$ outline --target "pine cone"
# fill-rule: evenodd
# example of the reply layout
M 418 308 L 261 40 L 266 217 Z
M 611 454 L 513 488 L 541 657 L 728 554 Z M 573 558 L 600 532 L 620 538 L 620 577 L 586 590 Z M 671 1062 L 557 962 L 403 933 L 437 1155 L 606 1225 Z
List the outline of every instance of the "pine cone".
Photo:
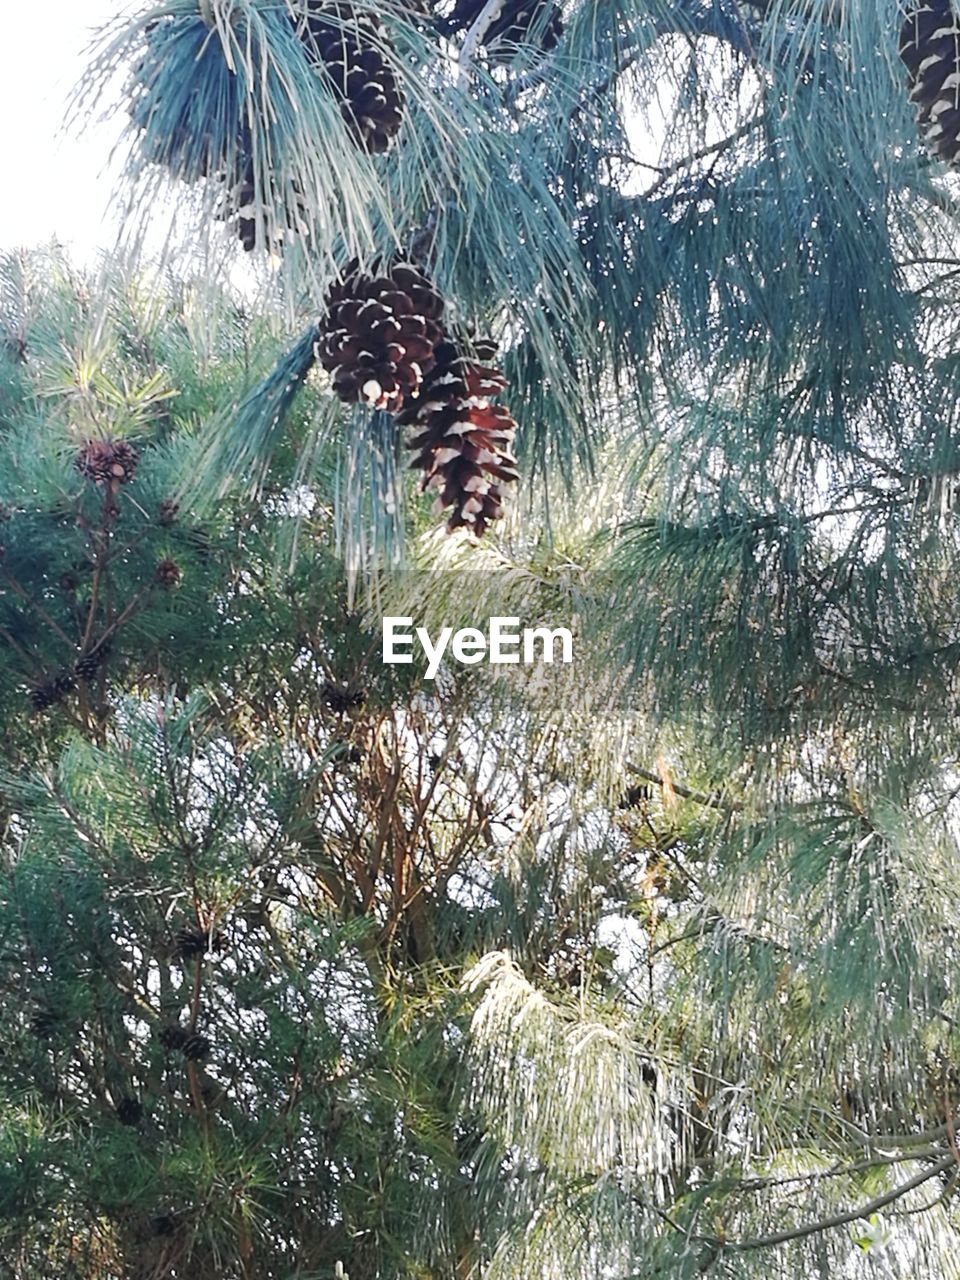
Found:
M 89 681 L 95 677 L 109 656 L 110 644 L 102 644 L 97 648 L 78 658 L 74 668 L 75 675 L 78 679 Z
M 169 589 L 177 585 L 182 575 L 182 571 L 177 562 L 169 558 L 165 558 L 157 563 L 155 571 L 155 580 L 159 586 Z
M 642 783 L 631 786 L 627 789 L 617 805 L 619 809 L 626 810 L 644 806 L 652 799 L 652 787 L 648 784 Z
M 179 513 L 179 503 L 173 499 L 163 499 L 160 503 L 157 509 L 157 523 L 163 527 L 169 527 L 176 523 Z
M 320 324 L 316 347 L 317 360 L 333 375 L 333 389 L 344 402 L 361 402 L 396 414 L 406 398 L 417 395 L 424 376 L 434 363 L 434 348 L 443 335 L 439 323 L 445 302 L 417 267 L 398 262 L 386 274 L 368 277 L 353 269 L 327 293 L 327 314 Z
M 130 482 L 134 478 L 139 454 L 128 442 L 121 440 L 99 439 L 89 441 L 75 454 L 74 465 L 82 475 L 98 484 L 108 484 L 115 490 L 120 484 Z
M 139 1100 L 128 1096 L 122 1098 L 116 1106 L 116 1114 L 121 1123 L 128 1126 L 136 1126 L 143 1117 L 143 1107 Z
M 484 34 L 483 45 L 489 52 L 498 44 L 514 45 L 534 41 L 545 54 L 556 46 L 563 32 L 563 25 L 560 7 L 554 0 L 503 0 L 500 12 Z M 442 26 L 449 33 L 469 30 L 483 10 L 485 0 L 458 0 L 448 18 L 442 19 Z
M 275 252 L 281 248 L 284 240 L 294 235 L 309 236 L 309 227 L 303 207 L 297 198 L 294 208 L 287 208 L 280 199 L 273 180 L 258 209 L 254 168 L 252 158 L 242 162 L 242 174 L 231 182 L 222 175 L 218 175 L 224 190 L 212 214 L 217 220 L 235 224 L 237 234 L 245 251 L 252 252 L 260 243 Z M 286 210 L 282 226 L 278 220 L 278 210 Z M 274 214 L 273 219 L 268 215 L 271 209 Z
M 366 698 L 362 691 L 352 691 L 349 687 L 330 681 L 325 681 L 321 689 L 321 695 L 328 708 L 338 714 L 343 714 L 348 711 L 362 706 Z
M 956 163 L 960 154 L 960 25 L 953 0 L 926 0 L 909 10 L 901 29 L 899 48 L 900 56 L 907 68 L 910 100 L 915 106 L 924 143 L 928 151 L 949 163 Z
M 468 355 L 460 342 L 447 340 L 436 348 L 436 361 L 425 380 L 419 397 L 397 420 L 415 429 L 407 447 L 417 452 L 412 466 L 424 471 L 422 489 L 438 488 L 437 510 L 453 507 L 447 523 L 448 532 L 465 526 L 481 537 L 490 522 L 503 516 L 503 483 L 519 478 L 511 451 L 516 424 L 508 409 L 490 402 L 507 384 L 501 371 L 480 362 L 491 357 L 496 348 L 489 342 L 475 344 L 475 356 Z
M 38 1039 L 49 1039 L 56 1029 L 59 1019 L 57 1015 L 52 1010 L 45 1008 L 36 1008 L 30 1017 L 30 1029 Z
M 404 98 L 398 79 L 383 52 L 388 43 L 386 30 L 378 24 L 372 12 L 362 12 L 344 0 L 306 0 L 296 30 L 313 61 L 325 70 L 341 108 L 341 113 L 362 149 L 375 154 L 386 152 L 398 133 L 403 119 Z
M 72 674 L 62 673 L 50 681 L 34 689 L 30 695 L 33 708 L 37 711 L 43 711 L 60 702 L 76 688 L 76 680 Z
M 17 335 L 11 334 L 4 337 L 0 344 L 10 357 L 15 361 L 19 363 L 25 362 L 27 357 L 27 346 L 25 338 L 21 335 Z
M 172 954 L 174 959 L 188 959 L 207 954 L 208 949 L 218 950 L 221 943 L 221 938 L 219 933 L 214 934 L 211 941 L 209 933 L 195 926 L 186 926 L 178 930 L 175 939 Z
M 211 1048 L 211 1043 L 208 1038 L 195 1032 L 189 1035 L 182 1046 L 182 1052 L 185 1058 L 192 1061 L 200 1061 L 208 1056 Z

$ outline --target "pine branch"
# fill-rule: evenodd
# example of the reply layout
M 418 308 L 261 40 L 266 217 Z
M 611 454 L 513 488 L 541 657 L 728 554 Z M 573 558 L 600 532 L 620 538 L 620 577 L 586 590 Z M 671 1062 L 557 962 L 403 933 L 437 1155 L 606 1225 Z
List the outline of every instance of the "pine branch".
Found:
M 955 1166 L 956 1161 L 952 1152 L 934 1165 L 922 1170 L 912 1178 L 894 1188 L 855 1208 L 797 1227 L 755 1238 L 732 1242 L 713 1236 L 699 1235 L 694 1238 L 719 1250 L 740 1253 L 775 1247 L 786 1243 L 831 1230 L 869 1217 L 880 1210 L 899 1200 L 908 1193 Z
M 742 812 L 744 807 L 741 803 L 725 800 L 720 793 L 708 794 L 690 789 L 671 780 L 671 789 L 682 797 L 703 806 L 715 808 L 727 813 Z M 628 761 L 623 765 L 627 772 L 661 787 L 666 786 L 663 777 L 659 774 Z
M 472 65 L 488 31 L 499 16 L 505 0 L 487 0 L 466 34 L 460 52 L 458 63 L 458 85 L 464 86 L 469 76 Z

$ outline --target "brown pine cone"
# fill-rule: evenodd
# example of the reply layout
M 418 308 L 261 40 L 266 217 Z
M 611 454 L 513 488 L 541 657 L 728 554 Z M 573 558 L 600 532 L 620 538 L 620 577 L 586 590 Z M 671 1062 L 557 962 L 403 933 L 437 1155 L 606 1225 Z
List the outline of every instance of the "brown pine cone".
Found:
M 178 584 L 182 575 L 182 571 L 179 565 L 172 559 L 166 558 L 157 563 L 155 571 L 155 579 L 158 585 L 166 589 L 170 589 Z
M 333 388 L 341 400 L 350 403 L 360 402 L 395 414 L 409 397 L 415 396 L 434 361 L 434 349 L 443 334 L 439 322 L 445 302 L 418 268 L 406 263 L 397 263 L 382 275 L 367 276 L 354 269 L 328 291 L 326 315 L 319 325 L 316 352 L 320 364 L 333 375 Z
M 74 457 L 74 465 L 82 475 L 98 484 L 109 484 L 114 491 L 119 485 L 133 480 L 139 456 L 134 447 L 124 440 L 98 439 L 86 442 Z
M 907 68 L 910 100 L 915 106 L 924 143 L 930 153 L 953 165 L 960 159 L 960 102 L 957 80 L 960 75 L 960 20 L 953 0 L 924 0 L 910 8 L 901 29 L 899 48 L 900 56 Z
M 436 348 L 436 361 L 423 384 L 420 395 L 397 420 L 415 429 L 407 447 L 417 453 L 411 465 L 424 472 L 422 487 L 438 489 L 437 509 L 453 508 L 447 523 L 448 532 L 465 526 L 481 537 L 490 522 L 503 517 L 503 484 L 519 478 L 511 450 L 517 424 L 507 408 L 490 402 L 507 385 L 502 371 L 480 362 L 496 349 L 488 342 L 475 344 L 476 355 L 468 354 L 462 343 L 448 339 Z
M 386 152 L 398 133 L 403 119 L 404 98 L 398 79 L 385 54 L 388 44 L 387 34 L 370 11 L 365 11 L 341 0 L 305 0 L 297 25 L 297 32 L 313 61 L 324 70 L 340 104 L 343 117 L 361 148 L 375 154 Z

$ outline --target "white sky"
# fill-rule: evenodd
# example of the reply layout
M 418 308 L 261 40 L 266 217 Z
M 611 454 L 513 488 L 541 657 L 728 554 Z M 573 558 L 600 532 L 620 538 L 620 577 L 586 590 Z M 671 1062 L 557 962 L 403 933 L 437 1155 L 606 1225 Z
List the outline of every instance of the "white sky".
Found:
M 0 174 L 4 197 L 0 204 L 0 251 L 44 243 L 55 237 L 74 248 L 78 257 L 87 258 L 98 248 L 111 248 L 116 234 L 109 203 L 113 180 L 107 169 L 114 131 L 98 124 L 78 135 L 57 137 L 63 125 L 65 103 L 85 67 L 84 50 L 96 28 L 128 7 L 123 0 L 35 0 L 25 3 L 5 0 L 0 51 Z

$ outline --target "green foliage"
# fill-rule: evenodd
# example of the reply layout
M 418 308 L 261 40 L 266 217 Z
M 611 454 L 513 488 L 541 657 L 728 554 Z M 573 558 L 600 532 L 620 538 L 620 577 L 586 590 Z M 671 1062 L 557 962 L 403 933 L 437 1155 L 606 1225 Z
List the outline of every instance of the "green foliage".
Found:
M 901 6 L 893 0 L 570 0 L 556 49 L 459 50 L 421 7 L 382 5 L 381 49 L 407 100 L 398 146 L 381 157 L 360 151 L 279 2 L 172 0 L 114 25 L 96 54 L 81 112 L 121 73 L 128 79 L 132 241 L 165 196 L 208 242 L 224 167 L 251 150 L 256 218 L 299 233 L 243 300 L 213 283 L 213 242 L 204 280 L 107 268 L 92 282 L 52 253 L 5 262 L 0 356 L 0 705 L 6 766 L 0 779 L 0 953 L 7 1028 L 0 1054 L 0 1275 L 139 1280 L 316 1278 L 470 1280 L 571 1277 L 957 1276 L 957 755 L 957 207 L 951 179 L 921 156 L 895 51 Z M 349 259 L 414 252 L 431 272 L 455 322 L 499 337 L 528 483 L 511 516 L 487 545 L 438 537 L 403 477 L 403 443 L 391 418 L 337 403 L 313 362 L 313 330 L 330 281 Z M 436 630 L 500 614 L 575 631 L 574 668 L 495 671 L 382 666 L 378 618 L 389 611 Z M 80 451 L 119 440 L 138 450 L 133 474 L 95 473 Z

